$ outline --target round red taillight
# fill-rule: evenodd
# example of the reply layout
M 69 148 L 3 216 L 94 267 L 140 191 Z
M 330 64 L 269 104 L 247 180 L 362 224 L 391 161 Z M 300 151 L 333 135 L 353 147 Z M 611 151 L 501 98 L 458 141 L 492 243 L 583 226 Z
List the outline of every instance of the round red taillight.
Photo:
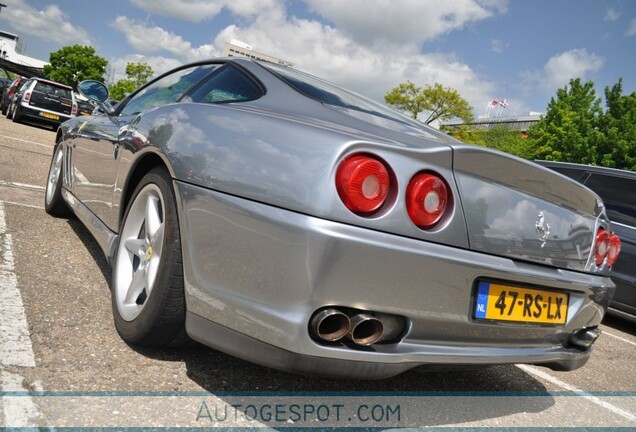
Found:
M 615 234 L 611 234 L 609 238 L 609 247 L 607 256 L 608 258 L 608 266 L 613 266 L 617 260 L 620 253 L 621 247 L 621 241 L 619 237 Z
M 607 256 L 610 245 L 609 243 L 610 235 L 603 229 L 599 229 L 596 236 L 595 247 L 594 251 L 595 253 L 595 262 L 597 266 L 601 265 Z
M 339 196 L 347 208 L 353 212 L 359 214 L 367 214 L 372 213 L 379 209 L 385 202 L 387 198 L 391 184 L 391 181 L 388 169 L 383 162 L 373 157 L 366 155 L 354 155 L 344 160 L 338 168 L 336 175 L 336 185 Z
M 414 176 L 409 183 L 406 193 L 406 205 L 408 214 L 413 223 L 419 227 L 424 229 L 428 229 L 432 227 L 440 221 L 444 215 L 450 199 L 450 194 L 445 182 L 440 177 L 433 173 L 423 172 Z

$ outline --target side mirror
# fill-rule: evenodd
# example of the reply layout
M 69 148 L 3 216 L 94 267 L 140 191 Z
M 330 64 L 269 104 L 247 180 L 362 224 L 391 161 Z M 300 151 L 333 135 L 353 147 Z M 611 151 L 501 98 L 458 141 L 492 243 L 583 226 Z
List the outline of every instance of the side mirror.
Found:
M 115 111 L 112 108 L 106 101 L 108 100 L 109 94 L 108 88 L 101 82 L 94 80 L 86 80 L 79 83 L 78 90 L 80 94 L 96 104 L 106 113 L 110 115 Z

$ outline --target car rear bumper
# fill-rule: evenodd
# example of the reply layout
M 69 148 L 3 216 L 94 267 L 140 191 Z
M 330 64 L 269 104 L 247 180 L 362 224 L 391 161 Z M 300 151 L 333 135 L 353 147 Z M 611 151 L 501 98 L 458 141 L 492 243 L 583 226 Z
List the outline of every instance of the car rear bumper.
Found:
M 614 287 L 610 278 L 547 267 L 398 236 L 311 217 L 175 181 L 179 210 L 188 314 L 187 330 L 192 339 L 253 362 L 288 371 L 347 377 L 384 378 L 414 367 L 430 365 L 480 365 L 514 363 L 542 364 L 555 369 L 569 370 L 583 366 L 591 350 L 571 347 L 568 340 L 575 331 L 598 326 L 608 306 Z M 475 319 L 473 313 L 477 280 L 505 281 L 514 285 L 539 287 L 569 292 L 569 311 L 566 324 L 561 326 L 494 322 Z M 406 317 L 407 326 L 400 341 L 363 347 L 348 343 L 322 343 L 312 336 L 309 323 L 313 314 L 324 307 L 348 308 Z
M 186 331 L 192 339 L 231 355 L 258 364 L 287 372 L 350 379 L 385 379 L 417 367 L 434 370 L 440 364 L 451 368 L 455 367 L 513 363 L 534 363 L 529 360 L 533 353 L 527 352 L 520 356 L 518 352 L 507 352 L 501 349 L 496 353 L 501 356 L 493 357 L 494 351 L 470 358 L 466 357 L 458 363 L 455 357 L 453 362 L 444 361 L 449 359 L 430 357 L 421 362 L 384 362 L 369 360 L 353 360 L 336 357 L 321 357 L 289 351 L 263 342 L 189 312 L 186 316 Z M 583 352 L 576 350 L 556 350 L 552 353 L 535 350 L 536 364 L 560 371 L 567 371 L 579 368 L 586 364 L 590 355 L 590 350 Z
M 31 106 L 31 105 L 20 104 L 20 115 L 21 115 L 30 120 L 53 125 L 58 125 L 72 118 L 72 116 L 70 115 L 63 114 L 45 109 Z

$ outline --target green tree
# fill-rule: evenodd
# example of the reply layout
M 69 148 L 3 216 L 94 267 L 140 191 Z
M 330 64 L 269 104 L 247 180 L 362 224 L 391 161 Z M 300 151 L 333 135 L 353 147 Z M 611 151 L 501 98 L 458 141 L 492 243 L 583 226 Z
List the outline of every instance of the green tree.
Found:
M 110 98 L 116 100 L 121 100 L 134 91 L 137 87 L 133 81 L 126 79 L 122 79 L 112 84 L 109 88 Z
M 603 157 L 599 164 L 606 166 L 625 169 L 636 170 L 636 92 L 623 96 L 622 77 L 614 86 L 605 88 L 606 111 L 600 117 L 600 129 L 603 133 L 605 138 L 602 148 Z
M 504 125 L 497 125 L 485 130 L 476 129 L 470 126 L 463 125 L 458 130 L 451 132 L 453 136 L 466 143 L 487 147 L 508 153 L 522 158 L 529 159 L 533 158 L 535 153 L 533 142 L 525 138 L 520 131 Z
M 132 81 L 137 87 L 140 87 L 148 82 L 148 80 L 154 73 L 152 69 L 148 64 L 144 62 L 136 63 L 132 63 L 128 62 L 126 66 L 125 72 L 128 79 Z
M 593 82 L 582 83 L 580 78 L 573 79 L 563 88 L 557 90 L 556 98 L 551 98 L 546 114 L 538 123 L 529 128 L 529 137 L 536 145 L 533 157 L 540 159 L 598 165 L 604 160 L 606 156 L 601 151 L 606 148 L 604 134 L 599 128 L 601 118 L 603 113 L 600 104 L 600 99 L 596 95 Z
M 405 83 L 401 83 L 385 95 L 385 101 L 390 105 L 409 114 L 413 119 L 417 119 L 418 115 L 423 112 L 429 113 L 424 123 L 429 124 L 436 120 L 442 121 L 454 118 L 459 118 L 467 122 L 473 121 L 472 106 L 461 96 L 457 90 L 448 87 L 444 87 L 440 84 L 436 83 L 432 86 L 419 87 L 410 81 Z
M 534 155 L 534 143 L 523 136 L 521 132 L 504 125 L 497 125 L 484 132 L 484 139 L 487 147 L 502 151 L 526 159 L 531 159 Z
M 111 85 L 109 89 L 110 90 L 111 98 L 118 100 L 122 99 L 139 87 L 147 83 L 149 77 L 151 77 L 154 73 L 151 67 L 146 63 L 132 63 L 128 62 L 126 66 L 126 78 L 120 80 Z
M 43 72 L 46 77 L 50 79 L 76 88 L 77 84 L 83 80 L 92 79 L 102 81 L 108 63 L 107 60 L 95 54 L 95 49 L 90 46 L 84 46 L 76 44 L 72 46 L 66 46 L 54 52 L 50 53 L 49 64 L 45 65 Z
M 465 143 L 470 144 L 487 147 L 486 141 L 484 140 L 485 130 L 475 128 L 474 126 L 463 124 L 455 128 L 449 129 L 442 124 L 441 130 L 448 133 L 455 138 Z

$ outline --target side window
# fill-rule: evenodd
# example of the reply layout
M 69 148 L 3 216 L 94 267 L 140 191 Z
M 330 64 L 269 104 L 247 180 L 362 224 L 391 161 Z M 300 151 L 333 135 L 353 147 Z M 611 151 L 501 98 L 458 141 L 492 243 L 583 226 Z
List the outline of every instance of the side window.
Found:
M 251 79 L 238 69 L 230 65 L 226 65 L 218 70 L 188 96 L 192 102 L 217 104 L 221 103 L 236 102 L 252 100 L 259 98 L 263 93 L 259 86 Z
M 123 116 L 136 114 L 163 105 L 176 102 L 186 91 L 212 71 L 220 66 L 219 64 L 206 64 L 179 70 L 156 81 L 144 88 L 131 98 L 119 114 Z
M 616 176 L 598 174 L 592 173 L 589 178 L 584 184 L 598 194 L 604 202 L 607 210 L 607 214 L 610 220 L 619 223 L 631 226 L 636 226 L 636 180 L 632 179 L 623 178 Z

